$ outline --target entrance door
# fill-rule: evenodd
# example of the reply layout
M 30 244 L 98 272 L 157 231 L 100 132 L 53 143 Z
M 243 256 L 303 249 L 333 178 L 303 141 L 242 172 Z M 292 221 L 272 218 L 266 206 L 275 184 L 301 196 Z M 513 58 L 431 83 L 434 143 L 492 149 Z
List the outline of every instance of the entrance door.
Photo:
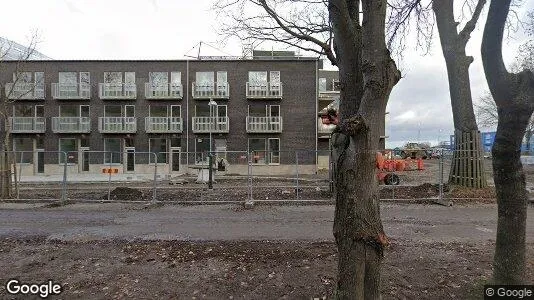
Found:
M 125 151 L 126 155 L 125 156 L 126 172 L 134 172 L 135 170 L 135 148 L 133 147 L 125 147 Z
M 171 147 L 171 154 L 170 158 L 171 160 L 170 162 L 171 166 L 171 170 L 172 172 L 176 172 L 180 171 L 180 156 L 181 148 L 177 147 Z
M 44 173 L 44 160 L 45 154 L 44 149 L 36 149 L 36 173 L 40 174 Z
M 80 155 L 79 153 L 80 159 L 80 172 L 88 172 L 89 170 L 89 147 L 80 147 Z

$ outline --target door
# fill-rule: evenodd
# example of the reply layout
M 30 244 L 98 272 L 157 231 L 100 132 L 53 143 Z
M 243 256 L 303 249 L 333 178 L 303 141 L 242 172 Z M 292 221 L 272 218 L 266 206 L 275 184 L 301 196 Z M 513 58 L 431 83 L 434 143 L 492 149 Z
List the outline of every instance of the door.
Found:
M 170 165 L 171 163 L 171 170 L 172 172 L 176 172 L 180 171 L 180 156 L 181 148 L 179 147 L 171 147 L 171 154 L 170 158 L 171 160 Z
M 89 147 L 80 147 L 80 155 L 79 153 L 80 159 L 80 172 L 88 172 L 89 170 L 89 160 L 90 162 L 89 155 Z
M 135 148 L 133 147 L 125 147 L 125 165 L 126 172 L 134 172 L 135 170 Z
M 123 122 L 124 129 L 128 131 L 135 131 L 135 127 L 134 129 L 135 123 L 135 106 L 133 105 L 126 105 L 124 109 L 124 117 L 125 117 Z
M 44 172 L 44 160 L 45 154 L 44 149 L 36 149 L 36 173 L 41 174 L 45 173 Z
M 217 105 L 216 117 L 216 122 L 215 127 L 217 131 L 223 131 L 227 130 L 227 106 L 225 105 Z

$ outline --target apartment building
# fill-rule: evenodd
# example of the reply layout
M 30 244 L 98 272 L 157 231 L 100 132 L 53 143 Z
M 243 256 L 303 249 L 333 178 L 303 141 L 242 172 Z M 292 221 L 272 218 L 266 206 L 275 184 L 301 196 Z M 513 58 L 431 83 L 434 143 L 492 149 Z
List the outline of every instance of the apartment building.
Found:
M 68 151 L 67 165 L 79 172 L 101 172 L 102 168 L 112 165 L 122 173 L 147 171 L 153 161 L 150 155 L 139 155 L 144 152 L 157 152 L 158 169 L 162 172 L 175 173 L 184 172 L 188 166 L 205 163 L 205 155 L 211 148 L 221 159 L 235 151 L 254 151 L 255 172 L 272 174 L 289 172 L 295 162 L 295 155 L 287 155 L 291 150 L 317 150 L 317 75 L 319 62 L 317 58 L 291 57 L 254 57 L 254 59 L 227 58 L 188 60 L 120 60 L 108 61 L 86 60 L 44 60 L 19 63 L 6 61 L 0 71 L 0 83 L 3 87 L 3 98 L 10 101 L 9 115 L 1 134 L 10 129 L 14 151 L 29 151 L 17 156 L 17 161 L 33 167 L 24 167 L 26 173 L 31 169 L 35 175 L 62 168 L 65 160 L 61 155 L 54 156 L 51 151 Z M 315 172 L 317 162 L 315 155 L 307 155 L 298 160 L 302 172 Z M 234 163 L 228 173 L 246 173 L 246 164 Z M 112 151 L 115 155 L 98 153 L 94 151 Z M 243 157 L 227 157 L 230 162 Z

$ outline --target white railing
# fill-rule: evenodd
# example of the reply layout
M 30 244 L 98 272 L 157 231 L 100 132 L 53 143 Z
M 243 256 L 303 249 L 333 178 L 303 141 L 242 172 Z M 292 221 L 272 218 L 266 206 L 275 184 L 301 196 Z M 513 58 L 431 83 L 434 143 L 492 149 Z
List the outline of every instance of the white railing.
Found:
M 271 133 L 282 132 L 282 117 L 278 116 L 268 117 L 260 117 L 246 116 L 246 128 L 247 132 L 252 133 Z
M 225 99 L 229 98 L 229 84 L 226 82 L 218 82 L 212 83 L 208 82 L 206 83 L 202 83 L 192 82 L 192 90 L 193 98 L 205 99 L 214 98 L 221 99 Z
M 99 124 L 98 128 L 100 133 L 135 133 L 137 129 L 137 121 L 135 117 L 99 117 Z
M 44 133 L 46 130 L 46 122 L 44 117 L 10 117 L 9 120 L 11 131 L 13 133 Z
M 280 82 L 266 82 L 260 83 L 246 82 L 246 98 L 270 98 L 281 99 L 283 94 L 282 83 Z
M 145 131 L 148 133 L 181 133 L 183 130 L 183 121 L 181 117 L 145 117 Z
M 86 83 L 76 84 L 51 83 L 52 93 L 52 97 L 55 99 L 90 99 L 91 95 L 91 85 Z
M 45 87 L 44 83 L 30 83 L 19 82 L 15 83 L 5 83 L 5 92 L 8 98 L 16 100 L 20 99 L 22 100 L 26 100 L 45 99 Z
M 99 95 L 100 99 L 134 99 L 137 97 L 136 88 L 137 88 L 135 83 L 99 83 Z
M 91 122 L 89 117 L 52 117 L 52 131 L 55 133 L 89 133 L 91 129 Z
M 229 121 L 228 117 L 192 117 L 193 125 L 193 133 L 208 133 L 210 132 L 215 133 L 229 133 Z
M 318 118 L 317 121 L 317 130 L 319 134 L 331 134 L 332 132 L 336 126 L 337 125 L 331 124 L 323 124 L 321 118 Z
M 145 99 L 182 99 L 183 93 L 182 85 L 177 83 L 169 83 L 161 84 L 149 83 L 145 83 Z

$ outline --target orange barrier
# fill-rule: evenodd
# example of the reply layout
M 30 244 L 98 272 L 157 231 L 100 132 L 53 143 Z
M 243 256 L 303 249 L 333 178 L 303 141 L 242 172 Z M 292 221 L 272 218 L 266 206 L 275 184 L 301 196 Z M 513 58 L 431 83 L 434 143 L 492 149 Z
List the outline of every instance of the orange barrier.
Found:
M 109 173 L 112 174 L 116 174 L 118 173 L 118 169 L 116 168 L 104 168 L 103 170 L 102 168 L 102 173 L 107 173 L 105 174 Z
M 403 160 L 400 160 L 396 161 L 396 170 L 399 171 L 404 171 L 405 169 L 405 162 Z
M 424 164 L 422 159 L 421 158 L 417 160 L 417 169 L 420 170 L 424 170 Z
M 382 169 L 384 168 L 384 164 L 385 160 L 383 155 L 381 154 L 383 153 L 377 152 L 376 156 L 377 166 L 378 169 Z

